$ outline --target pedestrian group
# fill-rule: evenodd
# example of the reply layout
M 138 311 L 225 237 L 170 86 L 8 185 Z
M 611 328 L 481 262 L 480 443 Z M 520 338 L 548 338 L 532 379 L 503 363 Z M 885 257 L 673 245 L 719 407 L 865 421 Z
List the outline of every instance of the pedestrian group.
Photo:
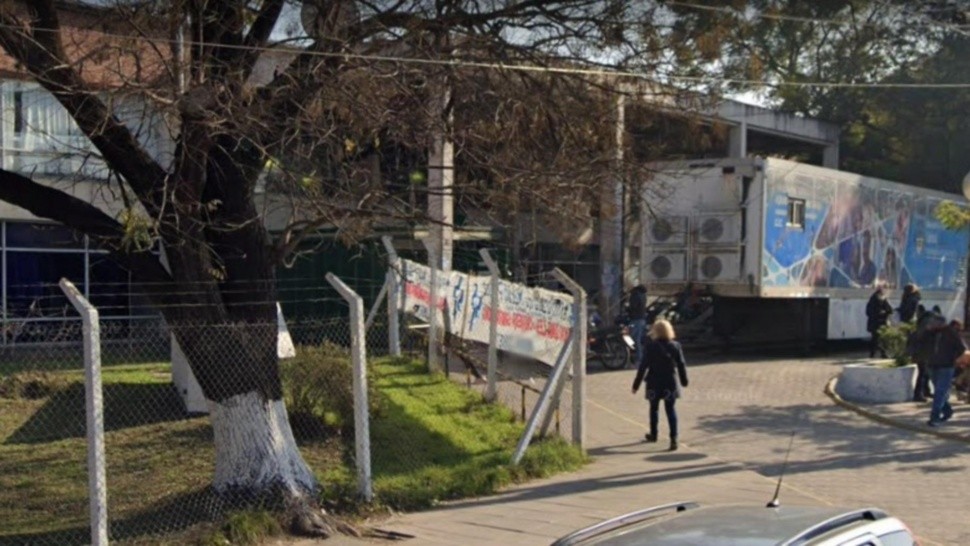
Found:
M 958 370 L 966 368 L 963 375 L 970 375 L 970 353 L 962 337 L 963 325 L 959 320 L 947 321 L 939 305 L 927 310 L 921 302 L 921 293 L 915 285 L 907 284 L 904 288 L 900 304 L 896 311 L 901 322 L 913 324 L 913 328 L 907 339 L 906 352 L 917 365 L 917 376 L 912 400 L 919 402 L 932 401 L 928 425 L 936 427 L 952 418 L 954 411 L 948 399 Z M 894 310 L 888 302 L 883 287 L 878 287 L 870 298 L 866 307 L 867 329 L 871 334 L 870 347 L 870 357 L 875 357 L 877 350 L 884 359 L 887 353 L 880 342 L 880 329 L 889 323 Z M 960 381 L 965 381 L 966 377 L 961 377 Z

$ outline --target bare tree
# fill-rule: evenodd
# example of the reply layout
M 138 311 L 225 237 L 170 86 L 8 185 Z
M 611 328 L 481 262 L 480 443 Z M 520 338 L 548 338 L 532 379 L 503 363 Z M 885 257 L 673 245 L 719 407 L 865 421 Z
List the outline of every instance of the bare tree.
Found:
M 186 355 L 207 399 L 211 400 L 216 449 L 215 491 L 228 497 L 273 498 L 301 508 L 311 507 L 318 483 L 297 449 L 283 404 L 275 341 L 275 267 L 297 248 L 299 240 L 324 225 L 338 225 L 352 235 L 368 232 L 374 222 L 413 218 L 418 213 L 381 170 L 389 147 L 422 156 L 432 133 L 443 126 L 442 112 L 428 107 L 443 83 L 455 90 L 445 111 L 458 119 L 454 135 L 464 167 L 456 191 L 479 206 L 516 211 L 522 198 L 586 221 L 593 213 L 589 205 L 601 182 L 610 178 L 612 126 L 604 121 L 610 102 L 605 68 L 618 68 L 670 75 L 676 68 L 669 44 L 683 38 L 666 27 L 663 9 L 648 3 L 593 0 L 385 1 L 317 0 L 301 8 L 308 37 L 283 12 L 303 3 L 286 0 L 199 0 L 96 3 L 89 27 L 61 24 L 65 10 L 78 9 L 78 2 L 5 1 L 0 8 L 0 44 L 24 75 L 40 84 L 66 109 L 112 175 L 103 183 L 129 204 L 118 219 L 67 192 L 13 171 L 0 171 L 0 198 L 87 234 L 129 268 L 159 308 Z M 173 130 L 172 154 L 153 154 L 119 110 L 120 97 L 141 101 Z M 265 182 L 272 199 L 286 199 L 292 222 L 278 234 L 268 232 L 256 197 Z M 159 239 L 167 261 L 165 266 L 144 242 Z M 228 324 L 219 345 L 212 344 L 212 328 Z

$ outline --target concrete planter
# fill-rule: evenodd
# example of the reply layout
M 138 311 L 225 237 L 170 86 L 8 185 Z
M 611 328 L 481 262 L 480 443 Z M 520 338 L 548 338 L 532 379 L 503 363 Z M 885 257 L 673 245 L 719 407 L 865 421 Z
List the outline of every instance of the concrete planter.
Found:
M 886 367 L 892 363 L 888 361 L 868 361 L 848 364 L 844 366 L 836 385 L 836 393 L 845 400 L 852 402 L 867 403 L 895 403 L 908 401 L 912 399 L 917 372 L 917 368 L 915 364 L 899 367 Z

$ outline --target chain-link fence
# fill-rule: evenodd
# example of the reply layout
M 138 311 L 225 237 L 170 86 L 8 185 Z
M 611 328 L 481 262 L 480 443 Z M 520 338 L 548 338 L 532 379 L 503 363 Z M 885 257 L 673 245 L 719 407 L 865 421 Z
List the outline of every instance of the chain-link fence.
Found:
M 196 411 L 206 407 L 199 388 L 181 353 L 198 355 L 199 351 L 173 345 L 172 331 L 158 315 L 134 318 L 100 318 L 105 450 L 110 538 L 115 543 L 183 531 L 201 522 L 216 520 L 224 509 L 211 493 L 216 459 L 210 415 Z M 81 318 L 67 310 L 57 319 L 6 321 L 0 353 L 0 510 L 4 524 L 0 529 L 1 545 L 46 544 L 59 546 L 90 543 L 88 468 L 84 357 Z M 283 394 L 299 451 L 311 469 L 332 473 L 324 483 L 333 497 L 354 488 L 353 401 L 349 351 L 350 333 L 346 316 L 301 318 L 287 321 L 295 354 L 279 360 Z M 276 324 L 194 324 L 192 336 L 205 342 L 205 353 L 221 355 L 220 385 L 228 389 L 240 389 L 233 377 L 256 373 L 246 367 L 259 365 L 252 358 L 253 331 L 277 331 Z M 387 354 L 386 322 L 377 320 L 371 329 L 371 355 Z
M 150 537 L 182 532 L 200 523 L 219 520 L 227 507 L 211 494 L 215 469 L 214 431 L 205 400 L 186 360 L 203 358 L 198 347 L 180 346 L 196 338 L 205 348 L 203 354 L 217 355 L 220 388 L 239 389 L 235 376 L 258 374 L 259 362 L 252 354 L 262 332 L 276 333 L 278 324 L 195 324 L 178 334 L 181 344 L 173 344 L 173 331 L 158 314 L 133 317 L 101 317 L 100 327 L 109 537 L 113 543 L 137 542 Z M 59 316 L 5 321 L 0 346 L 0 511 L 6 524 L 0 530 L 0 544 L 66 545 L 90 543 L 90 532 L 84 355 L 81 318 L 72 310 L 60 310 Z M 393 506 L 409 506 L 411 492 L 397 482 L 400 475 L 437 472 L 420 453 L 435 452 L 435 464 L 479 464 L 497 456 L 482 446 L 442 446 L 443 431 L 456 425 L 455 416 L 501 411 L 508 425 L 482 434 L 501 435 L 501 444 L 513 447 L 521 434 L 521 423 L 531 414 L 549 374 L 550 366 L 507 354 L 500 355 L 496 405 L 485 403 L 487 345 L 448 339 L 448 379 L 468 388 L 465 396 L 440 396 L 436 383 L 447 379 L 427 372 L 427 327 L 402 319 L 400 336 L 404 359 L 389 358 L 387 308 L 377 311 L 366 333 L 371 416 L 370 431 L 374 480 L 381 486 L 381 501 Z M 351 357 L 351 327 L 345 302 L 336 302 L 346 313 L 328 317 L 286 317 L 287 341 L 277 345 L 283 396 L 299 452 L 323 484 L 325 504 L 338 510 L 357 496 Z M 571 395 L 568 385 L 550 409 L 544 433 L 571 437 Z

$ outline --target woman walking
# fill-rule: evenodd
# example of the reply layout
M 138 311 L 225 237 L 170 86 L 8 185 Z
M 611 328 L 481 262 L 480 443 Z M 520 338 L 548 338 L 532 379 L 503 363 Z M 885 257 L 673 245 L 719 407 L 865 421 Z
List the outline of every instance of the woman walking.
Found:
M 632 387 L 632 392 L 636 394 L 642 381 L 646 378 L 645 396 L 649 403 L 649 419 L 650 431 L 645 437 L 647 442 L 656 442 L 658 437 L 659 404 L 663 401 L 670 433 L 670 451 L 677 450 L 678 426 L 675 403 L 681 392 L 681 387 L 687 387 L 688 381 L 684 356 L 681 346 L 675 339 L 673 326 L 667 320 L 658 320 L 652 325 L 649 336 L 651 340 L 644 348 L 643 356 L 638 368 Z

